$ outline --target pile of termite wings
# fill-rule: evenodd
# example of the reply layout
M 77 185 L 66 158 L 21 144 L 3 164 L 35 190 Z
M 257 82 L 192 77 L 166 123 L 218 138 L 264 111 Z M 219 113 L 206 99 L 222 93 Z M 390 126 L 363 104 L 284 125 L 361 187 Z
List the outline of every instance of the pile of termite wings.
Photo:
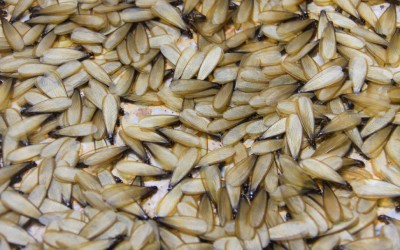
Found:
M 400 211 L 400 46 L 398 1 L 324 0 L 241 0 L 1 0 L 0 61 L 0 249 L 78 249 L 82 250 L 113 249 L 176 249 L 181 250 L 230 249 L 291 249 L 295 250 L 358 249 L 400 249 L 400 225 L 396 211 Z

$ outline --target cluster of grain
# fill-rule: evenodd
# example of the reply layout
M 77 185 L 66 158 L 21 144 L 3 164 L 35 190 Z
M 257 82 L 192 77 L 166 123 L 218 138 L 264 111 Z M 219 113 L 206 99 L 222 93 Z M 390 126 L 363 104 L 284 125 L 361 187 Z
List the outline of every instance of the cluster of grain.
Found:
M 396 1 L 326 0 L 280 0 L 232 0 L 3 0 L 0 41 L 0 124 L 1 148 L 0 189 L 0 249 L 120 249 L 167 249 L 190 250 L 217 249 L 313 249 L 400 249 L 400 221 L 378 212 L 380 208 L 399 209 L 400 183 L 400 73 L 395 71 L 400 62 L 400 33 L 397 22 Z M 138 122 L 124 118 L 120 109 L 127 105 L 164 106 L 172 114 L 151 114 L 142 116 Z M 168 180 L 169 188 L 153 212 L 143 208 L 157 191 L 157 187 L 148 185 L 149 181 Z M 381 4 L 383 14 L 377 16 L 372 8 Z M 210 141 L 222 145 L 210 151 Z M 355 152 L 366 159 L 361 161 L 352 157 Z M 364 161 L 372 165 L 371 172 L 364 168 Z

